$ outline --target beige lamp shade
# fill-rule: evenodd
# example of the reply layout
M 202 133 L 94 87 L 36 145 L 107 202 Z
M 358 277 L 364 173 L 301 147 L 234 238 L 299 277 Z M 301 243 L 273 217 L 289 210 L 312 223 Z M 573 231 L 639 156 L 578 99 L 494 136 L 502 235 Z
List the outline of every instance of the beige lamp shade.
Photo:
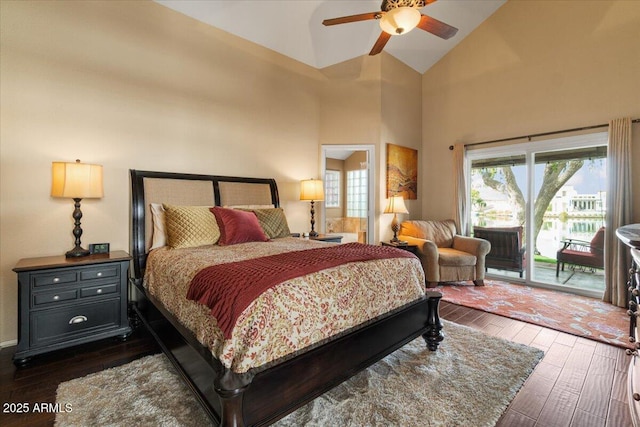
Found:
M 301 181 L 300 200 L 320 201 L 324 201 L 324 191 L 323 184 L 322 180 L 309 179 Z
M 405 214 L 409 213 L 404 203 L 404 200 L 402 196 L 392 196 L 389 200 L 387 205 L 383 213 L 392 213 L 396 214 L 398 213 Z
M 421 14 L 418 9 L 411 7 L 398 7 L 388 11 L 380 18 L 379 23 L 382 30 L 387 33 L 393 35 L 405 34 L 415 28 L 419 23 L 421 19 Z
M 81 163 L 79 159 L 75 163 L 67 162 L 52 162 L 52 177 L 51 196 L 56 197 L 84 199 L 87 198 L 103 198 L 103 167 L 99 165 Z

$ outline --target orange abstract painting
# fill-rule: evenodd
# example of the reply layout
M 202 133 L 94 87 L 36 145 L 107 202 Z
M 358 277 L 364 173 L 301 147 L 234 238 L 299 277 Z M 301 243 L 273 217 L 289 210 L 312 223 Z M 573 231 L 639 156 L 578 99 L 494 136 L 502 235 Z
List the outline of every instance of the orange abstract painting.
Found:
M 396 195 L 401 195 L 406 200 L 412 200 L 417 199 L 418 159 L 418 151 L 413 149 L 392 144 L 387 144 L 386 148 L 387 168 L 387 198 Z

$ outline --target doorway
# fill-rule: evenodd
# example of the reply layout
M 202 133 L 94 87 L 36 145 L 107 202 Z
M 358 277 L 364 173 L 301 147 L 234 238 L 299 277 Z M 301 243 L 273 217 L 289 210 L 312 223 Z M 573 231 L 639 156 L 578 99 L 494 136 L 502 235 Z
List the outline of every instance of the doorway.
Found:
M 325 234 L 341 235 L 343 243 L 349 242 L 372 243 L 374 238 L 374 216 L 373 212 L 374 202 L 374 169 L 370 166 L 374 164 L 374 145 L 322 145 L 321 167 L 325 189 L 325 201 L 322 205 L 322 222 L 319 229 Z

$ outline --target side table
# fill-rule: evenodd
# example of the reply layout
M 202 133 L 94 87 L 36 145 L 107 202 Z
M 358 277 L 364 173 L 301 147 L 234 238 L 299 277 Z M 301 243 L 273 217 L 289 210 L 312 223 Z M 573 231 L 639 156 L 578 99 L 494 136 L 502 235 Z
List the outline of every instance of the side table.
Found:
M 114 336 L 124 339 L 131 333 L 127 312 L 128 294 L 128 272 L 130 260 L 129 253 L 122 251 L 116 251 L 105 254 L 96 254 L 78 258 L 67 258 L 63 255 L 57 256 L 21 259 L 13 270 L 18 274 L 18 345 L 13 359 L 16 366 L 25 365 L 32 356 L 51 351 Z
M 417 255 L 417 245 L 407 244 L 401 244 L 383 241 L 381 244 L 383 246 L 389 246 L 408 251 L 412 253 Z

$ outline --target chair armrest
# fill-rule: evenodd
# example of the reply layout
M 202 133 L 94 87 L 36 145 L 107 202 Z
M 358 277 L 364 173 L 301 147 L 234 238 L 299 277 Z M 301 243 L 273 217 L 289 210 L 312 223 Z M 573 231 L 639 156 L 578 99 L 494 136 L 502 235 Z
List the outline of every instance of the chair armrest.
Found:
M 573 244 L 589 246 L 591 242 L 575 239 L 566 239 L 568 240 L 563 240 L 560 242 L 566 245 L 570 245 Z
M 459 235 L 455 235 L 452 248 L 475 255 L 478 258 L 484 258 L 488 254 L 491 249 L 491 245 L 489 241 L 483 239 Z
M 422 265 L 425 275 L 426 282 L 440 282 L 439 259 L 439 254 L 437 245 L 432 241 L 405 235 L 399 235 L 400 239 L 408 242 L 408 244 L 415 245 L 417 246 L 417 255 Z
M 408 244 L 417 246 L 418 253 L 426 258 L 434 260 L 436 264 L 439 256 L 436 244 L 432 241 L 405 235 L 399 235 L 398 237 L 400 240 L 407 241 Z
M 567 249 L 571 249 L 577 251 L 590 252 L 591 248 L 590 242 L 579 240 L 571 239 L 567 239 L 569 240 L 564 240 L 560 243 L 563 243 L 563 247 L 559 250 L 561 251 Z

